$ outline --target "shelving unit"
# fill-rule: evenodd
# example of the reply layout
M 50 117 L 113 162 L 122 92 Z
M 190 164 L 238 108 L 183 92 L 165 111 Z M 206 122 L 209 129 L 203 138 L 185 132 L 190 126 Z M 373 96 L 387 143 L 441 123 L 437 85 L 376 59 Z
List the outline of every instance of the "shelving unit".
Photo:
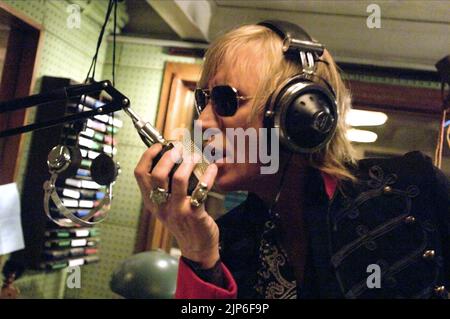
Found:
M 106 187 L 98 184 L 90 178 L 90 168 L 92 161 L 103 152 L 110 156 L 117 151 L 114 135 L 123 124 L 118 115 L 100 115 L 82 122 L 72 123 L 41 130 L 34 132 L 31 143 L 29 161 L 26 171 L 22 199 L 22 220 L 26 249 L 13 254 L 12 258 L 28 268 L 42 270 L 53 270 L 93 263 L 99 261 L 98 255 L 101 243 L 99 229 L 95 227 L 80 227 L 64 228 L 59 226 L 48 219 L 44 212 L 43 204 L 44 192 L 41 185 L 51 177 L 46 163 L 49 151 L 55 146 L 63 143 L 68 146 L 79 146 L 82 157 L 81 165 L 74 176 L 63 176 L 57 179 L 56 189 L 65 207 L 73 211 L 76 216 L 82 217 L 88 214 L 89 210 L 97 205 L 105 195 Z M 38 106 L 35 121 L 47 120 L 102 106 L 103 102 L 97 97 L 87 96 L 82 98 L 67 102 L 50 103 Z M 42 82 L 41 93 L 74 84 L 72 80 L 66 78 L 44 77 Z M 64 218 L 55 206 L 51 206 L 50 210 L 53 217 L 57 219 Z M 93 216 L 94 220 L 99 216 Z

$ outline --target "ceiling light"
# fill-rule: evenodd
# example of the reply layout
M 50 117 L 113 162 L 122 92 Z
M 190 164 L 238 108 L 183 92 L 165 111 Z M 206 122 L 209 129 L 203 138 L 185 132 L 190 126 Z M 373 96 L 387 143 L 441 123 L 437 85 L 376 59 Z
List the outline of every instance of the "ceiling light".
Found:
M 387 121 L 388 117 L 386 113 L 353 109 L 348 112 L 346 119 L 346 123 L 351 126 L 376 126 L 383 125 Z
M 376 141 L 378 137 L 376 133 L 369 131 L 365 130 L 353 129 L 349 129 L 347 132 L 347 137 L 350 141 L 354 142 L 365 143 L 372 143 Z

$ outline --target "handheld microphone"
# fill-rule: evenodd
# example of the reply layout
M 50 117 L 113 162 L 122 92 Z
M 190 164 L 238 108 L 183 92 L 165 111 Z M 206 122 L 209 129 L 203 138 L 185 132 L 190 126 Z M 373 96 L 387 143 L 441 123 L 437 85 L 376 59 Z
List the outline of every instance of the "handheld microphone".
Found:
M 157 129 L 153 127 L 150 123 L 143 120 L 129 107 L 123 109 L 128 116 L 130 116 L 137 131 L 145 145 L 148 147 L 156 143 L 162 144 L 163 148 L 159 154 L 153 159 L 153 168 L 166 152 L 174 148 L 174 144 L 166 140 Z M 182 147 L 184 152 L 197 154 L 201 160 L 195 165 L 193 172 L 189 179 L 188 186 L 188 195 L 191 195 L 210 163 L 203 155 L 201 151 L 195 143 L 191 140 L 183 139 Z M 169 174 L 169 193 L 171 189 L 171 180 L 176 170 L 181 163 L 176 163 Z

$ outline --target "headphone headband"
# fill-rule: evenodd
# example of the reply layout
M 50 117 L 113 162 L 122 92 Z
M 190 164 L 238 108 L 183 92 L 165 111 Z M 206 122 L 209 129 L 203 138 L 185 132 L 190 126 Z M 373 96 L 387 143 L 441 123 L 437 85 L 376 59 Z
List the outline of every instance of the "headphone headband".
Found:
M 283 51 L 286 54 L 295 54 L 298 58 L 298 52 L 310 52 L 314 54 L 317 58 L 321 56 L 324 50 L 324 46 L 320 43 L 312 39 L 312 38 L 304 29 L 297 25 L 286 21 L 276 20 L 266 20 L 257 24 L 266 27 L 270 29 L 278 35 L 283 41 Z
M 283 41 L 283 52 L 285 58 L 300 64 L 302 70 L 299 74 L 292 76 L 279 85 L 267 102 L 264 115 L 264 128 L 278 128 L 277 133 L 280 141 L 288 150 L 298 153 L 312 153 L 323 149 L 332 138 L 336 129 L 338 115 L 336 99 L 331 86 L 327 81 L 316 74 L 315 63 L 325 51 L 322 44 L 314 40 L 299 26 L 289 22 L 276 20 L 267 20 L 257 24 L 268 28 L 279 36 Z

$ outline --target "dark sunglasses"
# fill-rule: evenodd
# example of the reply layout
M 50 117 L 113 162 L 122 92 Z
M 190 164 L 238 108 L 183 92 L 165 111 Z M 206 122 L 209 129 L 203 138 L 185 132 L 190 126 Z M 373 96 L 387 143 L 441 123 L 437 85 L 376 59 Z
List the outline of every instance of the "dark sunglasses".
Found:
M 226 117 L 234 115 L 239 107 L 239 101 L 244 100 L 248 100 L 252 98 L 238 95 L 238 91 L 234 88 L 226 85 L 216 86 L 211 89 L 212 90 L 197 88 L 195 91 L 195 105 L 199 115 L 205 108 L 211 98 L 212 107 L 215 113 L 220 116 Z

